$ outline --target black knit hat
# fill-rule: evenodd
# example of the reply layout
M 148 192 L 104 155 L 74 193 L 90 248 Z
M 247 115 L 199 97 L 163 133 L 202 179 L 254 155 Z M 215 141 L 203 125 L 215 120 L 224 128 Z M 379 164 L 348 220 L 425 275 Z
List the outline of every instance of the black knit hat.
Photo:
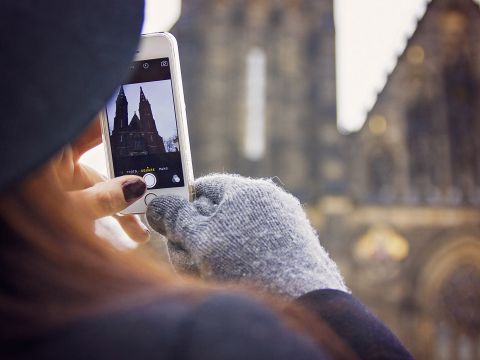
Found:
M 143 0 L 0 0 L 0 192 L 20 180 L 37 167 L 45 162 L 66 144 L 76 138 L 95 116 L 127 74 L 128 65 L 133 58 L 138 43 L 143 17 Z

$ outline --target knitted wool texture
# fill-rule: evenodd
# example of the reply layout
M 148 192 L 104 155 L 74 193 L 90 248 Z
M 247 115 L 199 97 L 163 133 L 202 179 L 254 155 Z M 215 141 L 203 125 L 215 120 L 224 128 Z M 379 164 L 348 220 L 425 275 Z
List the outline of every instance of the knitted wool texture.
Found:
M 236 175 L 213 174 L 199 179 L 195 182 L 196 200 L 191 203 L 182 198 L 174 196 L 159 196 L 151 202 L 147 211 L 147 218 L 151 227 L 167 237 L 170 259 L 177 269 L 197 272 L 205 279 L 254 283 L 281 295 L 297 297 L 314 290 L 327 288 L 348 291 L 336 265 L 321 245 L 299 201 L 269 180 L 244 178 Z

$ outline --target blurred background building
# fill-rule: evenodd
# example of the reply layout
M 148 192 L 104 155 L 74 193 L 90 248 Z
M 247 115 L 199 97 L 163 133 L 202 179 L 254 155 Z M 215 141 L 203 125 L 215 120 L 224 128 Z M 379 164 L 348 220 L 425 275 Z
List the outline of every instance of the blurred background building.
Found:
M 193 159 L 197 176 L 212 171 L 237 172 L 254 176 L 275 176 L 303 200 L 314 201 L 323 192 L 345 192 L 345 162 L 342 158 L 342 139 L 336 127 L 335 38 L 332 1 L 184 1 L 180 20 L 174 28 L 174 33 L 179 40 L 188 113 L 193 115 L 189 121 Z
M 183 0 L 181 19 L 173 30 L 179 42 L 194 165 L 196 176 L 213 171 L 227 171 L 244 175 L 273 177 L 307 204 L 311 221 L 320 232 L 322 242 L 338 262 L 354 293 L 388 324 L 419 359 L 480 359 L 480 132 L 479 92 L 480 70 L 480 9 L 473 0 L 435 0 L 431 1 L 372 108 L 362 129 L 357 133 L 342 135 L 337 129 L 334 0 L 230 0 Z

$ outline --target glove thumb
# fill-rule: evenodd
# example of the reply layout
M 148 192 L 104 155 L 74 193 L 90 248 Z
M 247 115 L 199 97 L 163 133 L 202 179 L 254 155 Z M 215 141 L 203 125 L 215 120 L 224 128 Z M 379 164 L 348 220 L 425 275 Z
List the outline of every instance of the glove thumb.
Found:
M 157 197 L 151 201 L 147 208 L 146 217 L 149 224 L 153 229 L 166 237 L 170 241 L 176 243 L 182 248 L 188 250 L 188 246 L 185 242 L 191 241 L 191 238 L 195 235 L 195 231 L 196 226 L 204 217 L 198 213 L 197 209 L 187 200 L 181 197 L 172 195 L 166 195 Z

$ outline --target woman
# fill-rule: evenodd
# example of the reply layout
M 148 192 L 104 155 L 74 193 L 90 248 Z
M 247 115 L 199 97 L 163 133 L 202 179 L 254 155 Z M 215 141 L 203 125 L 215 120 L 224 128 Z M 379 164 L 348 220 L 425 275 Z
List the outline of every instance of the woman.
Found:
M 115 215 L 141 196 L 147 189 L 141 177 L 127 176 L 108 181 L 77 162 L 81 154 L 101 141 L 98 120 L 90 122 L 122 80 L 137 45 L 143 10 L 139 0 L 84 0 L 80 2 L 19 0 L 3 0 L 0 6 L 0 64 L 4 82 L 0 96 L 2 112 L 0 158 L 4 167 L 0 177 L 2 200 L 0 207 L 0 358 L 31 359 L 159 359 L 242 359 L 411 358 L 391 332 L 350 295 L 334 263 L 320 245 L 298 201 L 270 182 L 227 175 L 212 175 L 196 181 L 197 199 L 192 204 L 175 197 L 161 197 L 150 205 L 147 216 L 152 227 L 167 236 L 171 260 L 178 268 L 199 274 L 204 281 L 180 276 L 143 255 L 119 252 L 94 234 L 94 219 L 113 214 L 131 236 L 143 242 L 148 239 L 148 231 L 135 217 Z

